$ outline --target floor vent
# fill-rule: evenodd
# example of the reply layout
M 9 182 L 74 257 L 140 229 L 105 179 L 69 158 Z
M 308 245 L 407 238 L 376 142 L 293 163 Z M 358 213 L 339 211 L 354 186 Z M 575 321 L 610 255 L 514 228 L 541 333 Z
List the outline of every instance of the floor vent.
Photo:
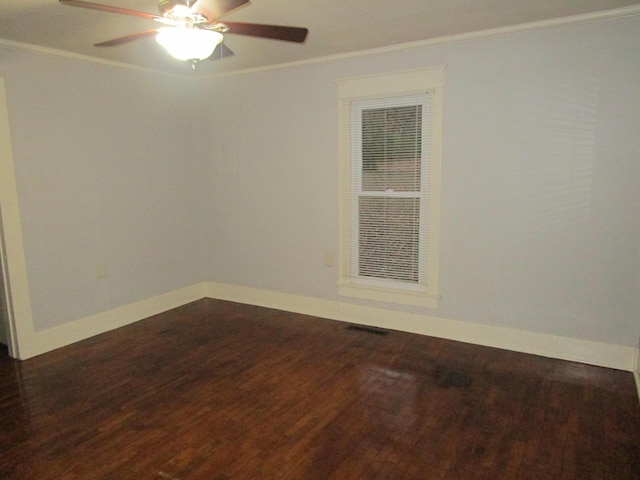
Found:
M 355 325 L 350 325 L 345 328 L 348 330 L 363 332 L 373 334 L 381 336 L 385 336 L 389 334 L 389 331 L 382 329 L 374 327 L 362 325 L 357 325 L 353 324 Z

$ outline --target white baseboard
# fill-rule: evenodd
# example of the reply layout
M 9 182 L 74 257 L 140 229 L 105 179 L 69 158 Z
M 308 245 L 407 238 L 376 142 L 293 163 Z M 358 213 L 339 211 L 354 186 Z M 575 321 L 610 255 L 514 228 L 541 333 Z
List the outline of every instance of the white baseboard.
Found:
M 24 360 L 91 337 L 138 321 L 205 297 L 206 289 L 204 282 L 116 308 L 45 330 L 34 332 L 28 335 L 21 335 L 19 349 L 19 359 Z
M 573 361 L 634 372 L 640 394 L 640 356 L 637 348 L 571 338 L 501 327 L 492 326 L 364 306 L 303 296 L 211 282 L 203 282 L 77 320 L 49 329 L 20 336 L 19 358 L 24 360 L 47 352 L 138 321 L 205 297 L 231 301 L 320 317 L 335 320 L 403 331 L 565 360 Z
M 206 282 L 206 297 L 232 301 L 337 320 L 420 334 L 548 357 L 634 372 L 636 366 L 636 348 L 507 328 L 480 324 L 429 316 L 362 306 L 338 301 L 332 301 L 230 285 Z
M 635 364 L 634 373 L 636 385 L 638 392 L 638 396 L 640 400 L 640 343 L 639 341 L 639 346 L 636 350 L 635 359 Z

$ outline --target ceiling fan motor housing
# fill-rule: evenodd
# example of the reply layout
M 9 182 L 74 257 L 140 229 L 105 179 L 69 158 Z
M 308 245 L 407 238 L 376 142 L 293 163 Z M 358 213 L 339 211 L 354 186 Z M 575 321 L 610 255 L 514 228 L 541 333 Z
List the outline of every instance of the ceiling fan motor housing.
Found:
M 159 10 L 162 15 L 164 15 L 172 10 L 177 6 L 184 6 L 188 8 L 195 4 L 195 0 L 159 0 Z

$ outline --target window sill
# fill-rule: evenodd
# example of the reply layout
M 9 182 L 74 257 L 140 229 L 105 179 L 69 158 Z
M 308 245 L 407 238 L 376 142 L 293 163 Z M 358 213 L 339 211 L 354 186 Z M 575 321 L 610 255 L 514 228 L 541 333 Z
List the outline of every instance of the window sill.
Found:
M 339 295 L 343 296 L 390 303 L 434 309 L 438 309 L 440 295 L 424 292 L 408 292 L 383 288 L 350 284 L 339 285 Z

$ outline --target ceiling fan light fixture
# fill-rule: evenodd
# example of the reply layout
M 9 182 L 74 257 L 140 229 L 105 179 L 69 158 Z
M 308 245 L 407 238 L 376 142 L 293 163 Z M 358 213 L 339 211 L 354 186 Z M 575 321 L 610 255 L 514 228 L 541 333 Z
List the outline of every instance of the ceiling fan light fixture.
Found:
M 195 61 L 207 59 L 212 55 L 217 45 L 221 43 L 223 39 L 223 35 L 219 32 L 197 28 L 181 27 L 166 27 L 158 29 L 156 41 L 166 49 L 170 55 L 179 60 L 184 61 Z

